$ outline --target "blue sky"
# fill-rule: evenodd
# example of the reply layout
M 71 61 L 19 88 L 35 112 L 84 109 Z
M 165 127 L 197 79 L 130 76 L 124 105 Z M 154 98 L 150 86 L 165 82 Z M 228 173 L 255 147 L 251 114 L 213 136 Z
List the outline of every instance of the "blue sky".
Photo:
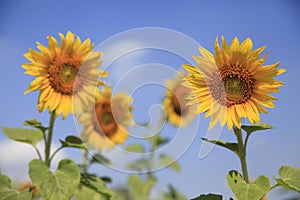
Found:
M 275 96 L 280 100 L 275 102 L 277 108 L 269 110 L 269 115 L 262 115 L 262 121 L 275 125 L 276 129 L 255 134 L 251 137 L 249 145 L 248 162 L 250 176 L 255 178 L 261 174 L 269 176 L 277 175 L 277 171 L 281 165 L 289 165 L 300 167 L 300 157 L 299 146 L 300 134 L 297 130 L 298 116 L 300 110 L 298 104 L 300 87 L 299 82 L 300 30 L 299 23 L 300 15 L 299 10 L 300 4 L 297 0 L 275 1 L 236 1 L 232 0 L 224 1 L 166 1 L 90 1 L 86 4 L 81 1 L 23 1 L 9 0 L 0 2 L 0 89 L 1 93 L 0 116 L 0 126 L 16 127 L 20 126 L 24 120 L 34 117 L 48 124 L 47 112 L 39 114 L 36 107 L 38 93 L 32 93 L 25 96 L 23 94 L 33 77 L 24 74 L 20 64 L 27 62 L 23 55 L 29 47 L 34 48 L 36 40 L 46 45 L 46 35 L 52 35 L 57 37 L 58 32 L 66 33 L 69 29 L 83 38 L 89 38 L 97 45 L 113 35 L 133 28 L 152 27 L 158 27 L 172 29 L 180 32 L 192 38 L 204 47 L 212 51 L 216 36 L 224 35 L 228 41 L 237 35 L 241 41 L 249 36 L 253 41 L 255 48 L 266 45 L 269 53 L 265 64 L 281 62 L 280 66 L 286 68 L 287 72 L 277 78 L 286 83 Z M 161 179 L 160 187 L 166 187 L 166 183 L 172 183 L 183 193 L 188 197 L 193 197 L 201 193 L 215 192 L 224 194 L 228 198 L 231 194 L 226 184 L 225 173 L 232 169 L 240 169 L 238 161 L 232 153 L 216 147 L 206 158 L 199 160 L 198 155 L 199 149 L 202 144 L 199 138 L 204 136 L 208 121 L 201 116 L 200 125 L 196 138 L 188 150 L 178 159 L 182 167 L 182 173 L 178 174 L 168 170 L 161 170 L 156 173 Z M 132 60 L 138 60 L 131 65 L 153 62 L 165 64 L 175 69 L 179 69 L 185 60 L 172 55 L 155 51 L 134 55 Z M 21 176 L 21 172 L 26 172 L 26 167 L 16 167 L 16 162 L 11 161 L 8 165 L 8 157 L 20 159 L 24 148 L 21 144 L 8 144 L 14 145 L 11 152 L 5 152 L 5 149 L 0 147 L 0 164 L 2 171 L 12 176 L 16 174 Z M 163 88 L 155 86 L 150 90 L 159 95 L 152 97 L 148 90 L 140 90 L 140 95 L 136 94 L 135 105 L 136 109 L 135 114 L 141 118 L 147 119 L 148 115 L 142 115 L 153 104 L 157 104 L 163 95 Z M 64 121 L 57 120 L 55 139 L 64 137 L 69 134 L 76 133 L 76 129 L 72 116 Z M 127 174 L 103 167 L 100 174 L 105 172 L 112 176 L 115 183 L 120 184 L 125 181 Z M 224 129 L 220 139 L 234 141 L 232 133 Z M 2 147 L 7 147 L 8 142 L 0 130 L 0 142 Z M 67 151 L 66 155 L 71 155 L 74 159 L 78 159 L 77 151 Z M 177 131 L 172 126 L 166 126 L 166 132 Z M 277 199 L 278 190 L 271 193 L 271 199 Z M 108 81 L 117 81 L 118 77 L 113 75 Z M 130 70 L 130 62 L 126 69 Z M 174 75 L 169 73 L 170 79 Z M 92 168 L 98 172 L 99 168 Z

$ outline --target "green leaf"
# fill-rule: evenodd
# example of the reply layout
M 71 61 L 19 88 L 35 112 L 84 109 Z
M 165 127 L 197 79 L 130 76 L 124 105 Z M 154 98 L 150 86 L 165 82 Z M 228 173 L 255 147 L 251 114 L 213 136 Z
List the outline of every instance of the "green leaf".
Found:
M 300 193 L 300 168 L 297 168 L 289 166 L 282 166 L 279 170 L 279 174 L 280 178 L 278 179 L 274 179 L 276 180 L 278 185 L 287 187 L 292 190 L 296 191 Z
M 233 170 L 228 173 L 226 177 L 228 184 L 235 196 L 236 196 L 237 200 L 260 200 L 263 196 L 267 194 L 270 188 L 270 182 L 267 176 L 261 176 L 256 179 L 254 183 L 247 184 L 242 178 L 242 177 L 237 171 Z
M 188 199 L 179 192 L 171 185 L 168 185 L 168 189 L 169 191 L 163 194 L 164 200 L 185 200 Z
M 236 143 L 225 142 L 221 140 L 209 140 L 206 138 L 200 138 L 203 140 L 207 142 L 209 142 L 217 145 L 228 149 L 238 155 L 239 155 L 238 144 Z
M 43 134 L 41 130 L 36 130 L 17 128 L 10 128 L 2 127 L 2 129 L 5 135 L 10 139 L 16 141 L 30 144 L 34 146 L 36 145 L 36 143 L 43 139 Z
M 153 188 L 156 183 L 156 180 L 152 178 L 147 179 L 149 180 L 144 181 L 137 175 L 132 175 L 134 176 L 129 176 L 127 183 L 129 188 L 130 194 L 132 195 L 133 199 L 139 199 L 142 197 L 149 197 L 150 192 L 152 188 Z
M 143 170 L 148 168 L 148 166 L 152 166 L 152 162 L 149 160 L 145 158 L 141 158 L 143 159 L 139 159 L 136 161 L 132 162 L 126 166 L 129 170 L 130 169 L 138 171 L 143 171 Z
M 26 126 L 28 126 L 39 129 L 44 132 L 44 131 L 48 129 L 48 128 L 43 126 L 37 119 L 33 118 L 25 121 L 24 122 L 23 124 Z
M 90 163 L 94 163 L 107 164 L 105 165 L 111 164 L 110 160 L 104 156 L 99 153 L 97 153 L 93 155 L 90 161 Z
M 178 162 L 177 162 L 171 157 L 167 155 L 163 154 L 162 153 L 159 157 L 160 164 L 164 166 L 167 166 L 177 172 L 180 172 L 181 168 Z
M 191 199 L 192 200 L 222 200 L 222 195 L 212 194 L 211 193 L 206 195 L 203 194 L 198 197 Z
M 261 130 L 273 129 L 274 127 L 266 123 L 260 123 L 252 126 L 242 125 L 241 127 L 245 132 L 246 130 L 247 134 L 251 134 L 253 132 Z
M 78 187 L 74 194 L 75 199 L 78 200 L 104 200 L 108 198 L 102 195 L 103 194 L 98 193 L 95 191 L 87 187 L 83 186 L 82 185 L 79 189 Z
M 83 174 L 81 174 L 81 178 L 80 181 L 81 185 L 83 185 L 88 188 L 91 189 L 100 194 L 103 198 L 108 199 L 114 195 L 114 193 L 108 188 L 103 180 L 99 177 L 93 174 L 85 173 Z
M 62 147 L 68 147 L 73 148 L 86 149 L 86 147 L 84 143 L 79 137 L 75 136 L 67 136 L 65 139 L 65 141 L 60 140 Z
M 4 175 L 0 175 L 0 200 L 31 200 L 32 195 L 29 189 L 29 188 L 24 190 L 20 192 L 13 189 L 12 189 L 11 185 L 11 181 L 8 177 Z
M 144 149 L 142 145 L 138 144 L 132 144 L 128 146 L 124 149 L 129 152 L 142 153 L 144 152 Z
M 29 175 L 31 179 L 34 184 L 40 187 L 40 191 L 43 198 L 49 200 L 63 200 L 70 199 L 75 190 L 79 183 L 80 179 L 80 171 L 78 166 L 72 161 L 68 159 L 64 159 L 60 161 L 58 167 L 57 171 L 53 172 L 49 170 L 47 166 L 40 160 L 34 159 L 29 164 Z

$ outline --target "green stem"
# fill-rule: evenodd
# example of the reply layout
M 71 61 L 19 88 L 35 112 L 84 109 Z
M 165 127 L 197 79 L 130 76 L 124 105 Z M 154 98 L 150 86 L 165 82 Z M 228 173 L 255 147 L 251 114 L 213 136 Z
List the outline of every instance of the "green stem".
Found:
M 280 186 L 280 185 L 276 183 L 276 184 L 270 187 L 269 191 L 270 191 L 275 188 L 279 186 Z
M 87 172 L 87 167 L 88 153 L 87 149 L 84 149 L 83 151 L 83 155 L 82 166 L 81 164 L 82 168 L 82 172 L 83 174 Z
M 243 180 L 244 179 L 246 183 L 249 183 L 248 173 L 246 159 L 246 145 L 244 146 L 243 140 L 242 133 L 241 129 L 235 127 L 234 130 L 234 132 L 237 138 L 238 143 L 239 157 L 241 164 L 243 176 Z
M 46 167 L 50 167 L 51 162 L 50 157 L 51 144 L 52 140 L 53 130 L 55 118 L 55 112 L 54 110 L 51 114 L 51 118 L 50 118 L 48 134 L 46 139 L 45 154 L 45 164 L 48 166 Z
M 36 149 L 38 148 L 34 146 L 34 148 L 40 160 L 42 160 L 41 154 L 40 153 L 38 149 Z
M 56 154 L 62 149 L 64 148 L 64 146 L 60 146 L 62 147 L 57 148 L 54 153 L 53 153 L 49 159 L 49 162 L 50 164 Z

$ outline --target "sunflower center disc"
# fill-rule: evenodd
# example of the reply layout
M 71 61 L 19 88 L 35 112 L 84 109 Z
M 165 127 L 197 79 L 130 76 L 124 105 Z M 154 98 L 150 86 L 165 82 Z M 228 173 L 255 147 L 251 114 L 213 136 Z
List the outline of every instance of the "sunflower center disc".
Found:
M 97 130 L 97 132 L 103 133 L 105 136 L 109 137 L 113 136 L 115 132 L 116 132 L 118 127 L 117 124 L 114 119 L 113 116 L 111 105 L 109 102 L 99 102 L 101 103 L 97 103 L 95 108 L 97 119 L 95 126 Z
M 69 83 L 73 83 L 76 77 L 77 72 L 75 68 L 72 66 L 65 65 L 67 66 L 63 66 L 60 74 L 61 76 L 62 81 L 67 84 Z
M 226 98 L 236 102 L 240 100 L 243 96 L 243 95 L 245 88 L 245 84 L 243 80 L 244 79 L 239 78 L 237 75 L 233 75 L 233 76 L 226 77 L 224 81 L 224 85 L 226 94 Z

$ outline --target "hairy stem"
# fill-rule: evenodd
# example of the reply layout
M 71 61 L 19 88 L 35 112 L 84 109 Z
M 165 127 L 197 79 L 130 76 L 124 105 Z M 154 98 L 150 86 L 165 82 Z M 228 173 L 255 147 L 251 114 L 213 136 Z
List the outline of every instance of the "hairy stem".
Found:
M 241 163 L 243 178 L 247 184 L 248 183 L 249 183 L 248 173 L 246 159 L 246 149 L 243 142 L 242 132 L 241 129 L 235 127 L 234 130 L 234 132 L 237 138 L 238 143 L 239 157 Z
M 53 131 L 54 124 L 55 118 L 55 112 L 54 110 L 51 114 L 51 118 L 50 118 L 48 134 L 46 138 L 46 140 L 45 145 L 46 143 L 45 150 L 45 163 L 49 168 L 51 164 L 50 154 L 51 146 Z

